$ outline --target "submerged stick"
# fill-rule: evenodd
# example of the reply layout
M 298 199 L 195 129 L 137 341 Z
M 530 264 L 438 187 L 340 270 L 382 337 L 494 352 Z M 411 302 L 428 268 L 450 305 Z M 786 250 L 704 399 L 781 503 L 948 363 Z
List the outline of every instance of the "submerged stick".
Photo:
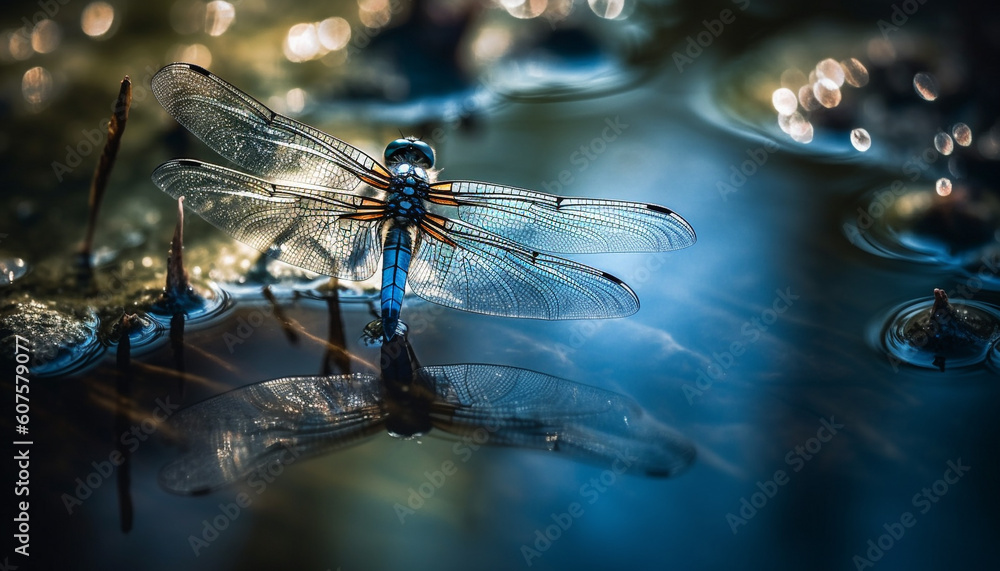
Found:
M 180 196 L 177 202 L 178 217 L 171 243 L 171 248 L 168 256 L 166 290 L 163 296 L 179 296 L 188 293 L 191 288 L 188 275 L 183 264 L 183 230 L 184 216 L 183 205 L 184 197 Z
M 322 374 L 327 375 L 333 374 L 333 367 L 335 364 L 341 374 L 351 374 L 351 356 L 346 349 L 346 341 L 345 328 L 340 309 L 338 289 L 338 281 L 336 277 L 331 277 L 329 282 L 331 293 L 326 299 L 329 317 L 328 341 L 323 363 Z
M 154 310 L 170 315 L 184 312 L 195 305 L 199 305 L 203 301 L 190 284 L 189 277 L 184 267 L 183 260 L 183 230 L 184 216 L 183 205 L 184 197 L 180 196 L 177 201 L 178 217 L 167 258 L 167 273 L 165 287 L 160 297 L 154 304 Z
M 86 235 L 79 253 L 79 261 L 81 273 L 88 280 L 92 272 L 91 257 L 98 213 L 117 154 L 125 128 L 131 103 L 132 96 L 131 81 L 127 74 L 122 80 L 118 97 L 107 129 L 108 135 L 100 158 L 96 166 L 90 187 L 88 206 L 89 214 Z
M 119 336 L 116 357 L 117 369 L 115 434 L 123 434 L 128 431 L 129 419 L 129 400 L 131 395 L 132 377 L 130 332 L 139 325 L 138 316 L 125 313 L 119 321 Z M 132 529 L 134 513 L 131 492 L 130 460 L 131 450 L 125 446 L 123 438 L 116 442 L 116 450 L 123 460 L 117 471 L 117 489 L 119 502 L 120 524 L 123 533 L 127 533 Z
M 280 306 L 276 298 L 271 290 L 270 286 L 265 286 L 262 291 L 263 295 L 267 301 L 271 304 L 274 315 L 279 322 L 284 333 L 290 343 L 295 344 L 298 340 L 298 335 L 295 328 L 295 324 L 289 319 Z

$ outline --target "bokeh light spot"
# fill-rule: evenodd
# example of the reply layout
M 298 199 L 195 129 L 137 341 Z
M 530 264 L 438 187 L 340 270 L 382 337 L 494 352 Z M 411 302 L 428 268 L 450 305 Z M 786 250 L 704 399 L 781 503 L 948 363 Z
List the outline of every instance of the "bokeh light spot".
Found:
M 862 87 L 868 84 L 869 80 L 869 73 L 866 67 L 856 58 L 851 58 L 840 62 L 845 72 L 845 82 L 854 87 Z
M 842 95 L 839 87 L 834 80 L 826 77 L 820 77 L 813 85 L 813 92 L 815 97 L 823 107 L 830 108 L 836 107 L 841 101 Z
M 284 47 L 284 52 L 288 60 L 295 62 L 301 62 L 314 58 L 319 54 L 321 47 L 317 30 L 315 25 L 310 23 L 300 23 L 292 26 L 287 35 Z
M 58 47 L 61 39 L 61 31 L 59 25 L 51 19 L 45 19 L 36 24 L 31 35 L 31 45 L 34 51 L 40 54 L 50 53 Z
M 111 5 L 105 2 L 93 2 L 85 7 L 81 15 L 81 30 L 88 36 L 96 38 L 104 37 L 111 29 L 115 19 L 115 10 Z
M 44 67 L 36 66 L 26 71 L 22 77 L 22 94 L 25 100 L 33 107 L 40 108 L 49 101 L 53 91 L 53 83 L 51 75 Z
M 939 95 L 938 85 L 936 79 L 928 73 L 922 72 L 915 74 L 913 81 L 914 89 L 920 97 L 928 101 L 934 101 Z
M 318 24 L 317 31 L 319 41 L 323 48 L 332 51 L 340 50 L 346 46 L 350 40 L 351 36 L 351 29 L 349 23 L 344 19 L 339 17 L 327 18 Z
M 831 58 L 827 58 L 818 63 L 816 67 L 817 78 L 822 79 L 828 79 L 838 88 L 843 85 L 845 78 L 845 72 L 838 61 Z
M 951 136 L 943 132 L 938 132 L 934 138 L 934 145 L 938 152 L 944 155 L 949 155 L 953 152 L 954 146 Z
M 795 93 L 790 89 L 782 87 L 774 91 L 772 95 L 772 104 L 779 114 L 784 115 L 789 115 L 796 110 L 798 103 L 798 99 Z
M 964 147 L 970 146 L 972 142 L 972 135 L 970 127 L 964 123 L 956 123 L 952 129 L 952 135 L 956 143 Z
M 865 128 L 855 128 L 850 133 L 851 142 L 855 149 L 861 152 L 867 151 L 871 146 L 872 141 L 869 134 Z
M 950 179 L 942 177 L 936 181 L 936 191 L 939 196 L 945 197 L 950 195 L 952 190 L 952 184 Z
M 204 30 L 211 36 L 219 36 L 226 32 L 235 19 L 235 6 L 228 2 L 220 0 L 216 0 L 208 3 L 205 9 Z

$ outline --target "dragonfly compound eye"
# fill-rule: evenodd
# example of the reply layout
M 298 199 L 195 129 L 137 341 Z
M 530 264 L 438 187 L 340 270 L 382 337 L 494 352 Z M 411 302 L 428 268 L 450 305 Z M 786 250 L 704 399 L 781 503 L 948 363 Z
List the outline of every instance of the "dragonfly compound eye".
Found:
M 387 164 L 407 163 L 417 165 L 424 168 L 432 168 L 434 164 L 434 152 L 430 145 L 416 138 L 405 138 L 395 140 L 388 145 L 385 150 L 384 157 Z
M 415 140 L 411 142 L 415 153 L 420 155 L 420 158 L 413 161 L 416 164 L 424 168 L 432 168 L 435 162 L 434 151 L 430 145 L 420 140 Z

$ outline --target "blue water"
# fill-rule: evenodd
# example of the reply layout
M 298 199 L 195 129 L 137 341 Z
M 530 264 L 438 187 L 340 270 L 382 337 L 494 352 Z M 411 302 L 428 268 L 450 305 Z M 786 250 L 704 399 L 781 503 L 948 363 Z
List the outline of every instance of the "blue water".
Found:
M 851 244 L 841 225 L 870 192 L 901 176 L 896 155 L 861 156 L 842 146 L 797 147 L 769 124 L 775 117 L 730 107 L 718 85 L 755 73 L 734 63 L 774 38 L 803 49 L 816 40 L 792 5 L 755 3 L 681 72 L 669 56 L 723 9 L 678 9 L 683 21 L 640 63 L 642 82 L 600 97 L 491 104 L 462 124 L 447 124 L 435 147 L 442 178 L 483 180 L 571 195 L 618 198 L 662 204 L 684 216 L 699 234 L 695 247 L 671 253 L 575 256 L 626 281 L 642 301 L 639 313 L 621 320 L 548 322 L 462 314 L 407 296 L 403 318 L 421 364 L 488 363 L 527 368 L 627 395 L 694 443 L 699 455 L 688 472 L 663 480 L 577 463 L 548 452 L 462 447 L 431 436 L 405 441 L 381 434 L 353 448 L 286 466 L 280 474 L 255 478 L 203 497 L 174 496 L 159 487 L 156 473 L 179 452 L 167 442 L 168 427 L 142 421 L 253 381 L 322 372 L 331 315 L 324 301 L 278 292 L 283 312 L 309 333 L 291 343 L 263 298 L 240 297 L 221 317 L 186 329 L 180 382 L 176 350 L 168 342 L 134 358 L 130 416 L 116 422 L 114 349 L 83 375 L 32 381 L 31 558 L 9 557 L 23 568 L 246 569 L 570 569 L 679 568 L 856 569 L 869 559 L 876 569 L 986 568 L 997 556 L 997 369 L 984 365 L 940 372 L 895 362 L 868 341 L 873 321 L 896 305 L 969 284 L 964 270 L 886 259 Z M 37 121 L 63 138 L 18 144 L 14 128 L 5 128 L 4 174 L 23 164 L 19 188 L 5 195 L 3 251 L 38 265 L 75 240 L 89 174 L 73 174 L 80 192 L 52 183 L 51 156 L 104 113 L 109 95 L 72 73 L 64 88 L 86 83 L 91 112 L 65 93 L 34 114 L 9 90 L 3 111 L 15 126 Z M 155 164 L 180 154 L 212 159 L 200 145 L 174 134 L 151 96 L 136 103 L 103 216 L 112 222 L 98 235 L 109 241 L 123 226 L 144 228 L 148 243 L 121 256 L 163 258 L 176 206 L 147 180 Z M 220 40 L 242 37 L 236 27 L 218 41 L 199 36 L 214 52 L 213 70 L 258 95 L 301 70 L 273 53 L 254 84 L 242 85 L 236 63 L 247 55 Z M 85 52 L 83 58 L 115 84 L 120 71 L 98 63 L 97 47 L 122 46 L 114 60 L 140 77 L 147 61 L 159 67 L 164 41 L 140 38 L 129 19 L 120 35 Z M 833 18 L 808 15 L 840 43 L 832 57 L 847 57 L 878 29 L 861 15 L 845 13 Z M 379 352 L 359 340 L 371 316 L 365 302 L 340 305 L 352 371 L 377 362 Z M 186 230 L 188 264 L 209 271 L 230 239 L 192 216 Z M 376 153 L 397 135 L 394 124 L 315 123 Z M 925 38 L 948 37 L 964 19 L 962 7 L 934 7 L 928 2 L 913 16 Z M 133 447 L 127 481 L 134 519 L 129 532 L 121 531 L 121 469 L 109 470 L 117 446 Z M 66 71 L 70 56 L 60 53 L 2 66 L 8 80 L 44 60 Z M 734 191 L 721 193 L 719 184 L 753 157 L 766 157 Z M 974 133 L 984 133 L 996 119 L 996 103 L 976 106 Z M 995 281 L 985 281 L 971 296 L 976 303 L 1000 304 Z M 341 111 L 317 94 L 312 112 L 335 118 Z M 950 96 L 974 107 L 970 83 L 959 83 Z M 991 162 L 981 161 L 969 178 L 990 183 Z M 163 276 L 139 272 L 136 279 L 158 288 Z M 34 246 L 25 237 L 47 235 L 58 246 Z M 892 13 L 864 5 L 873 22 Z M 149 11 L 150 22 L 165 20 L 166 6 Z M 955 57 L 988 68 L 990 64 L 958 51 Z M 69 8 L 55 20 L 72 29 Z M 35 215 L 15 215 L 27 200 Z M 302 22 L 328 16 L 295 13 Z M 842 134 L 835 123 L 820 135 Z M 180 42 L 168 28 L 156 34 Z M 59 295 L 38 286 L 37 297 Z

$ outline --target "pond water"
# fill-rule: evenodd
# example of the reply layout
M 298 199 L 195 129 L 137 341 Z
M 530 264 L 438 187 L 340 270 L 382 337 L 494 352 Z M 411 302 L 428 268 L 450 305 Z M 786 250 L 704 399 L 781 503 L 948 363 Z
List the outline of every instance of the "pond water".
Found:
M 0 219 L 4 434 L 30 439 L 30 477 L 27 497 L 10 496 L 5 513 L 19 518 L 18 501 L 29 501 L 30 558 L 5 549 L 11 568 L 172 569 L 484 569 L 725 568 L 812 569 L 983 568 L 997 558 L 997 464 L 1000 277 L 1000 215 L 997 160 L 1000 156 L 995 28 L 999 15 L 952 2 L 853 3 L 826 14 L 793 2 L 503 2 L 350 3 L 311 8 L 288 2 L 180 2 L 136 5 L 66 3 L 25 39 L 17 30 L 41 5 L 23 1 L 0 20 L 7 46 L 0 48 L 0 172 L 5 178 Z M 625 280 L 642 301 L 640 311 L 628 318 L 596 321 L 528 321 L 462 313 L 407 296 L 403 317 L 419 364 L 482 363 L 524 368 L 625 395 L 695 446 L 697 456 L 686 472 L 656 479 L 541 451 L 491 447 L 461 449 L 431 433 L 413 440 L 382 433 L 336 452 L 290 462 L 202 496 L 173 495 L 160 485 L 159 470 L 180 455 L 165 417 L 233 388 L 280 377 L 376 371 L 380 350 L 362 342 L 376 285 L 341 282 L 333 304 L 328 280 L 258 260 L 258 255 L 193 215 L 185 217 L 185 263 L 194 285 L 213 305 L 182 324 L 148 313 L 163 286 L 177 206 L 148 179 L 156 165 L 181 155 L 225 163 L 173 122 L 149 93 L 150 74 L 175 58 L 203 65 L 273 107 L 376 155 L 400 133 L 421 135 L 434 145 L 442 178 L 484 180 L 559 194 L 653 202 L 680 213 L 699 234 L 695 246 L 670 253 L 572 256 Z M 133 106 L 97 225 L 91 290 L 75 285 L 74 255 L 86 230 L 87 190 L 119 81 L 126 72 L 134 81 Z M 29 435 L 16 435 L 16 334 L 32 346 Z M 117 360 L 120 316 L 142 313 L 132 335 L 128 375 Z M 950 318 L 931 319 L 936 287 L 947 292 Z

